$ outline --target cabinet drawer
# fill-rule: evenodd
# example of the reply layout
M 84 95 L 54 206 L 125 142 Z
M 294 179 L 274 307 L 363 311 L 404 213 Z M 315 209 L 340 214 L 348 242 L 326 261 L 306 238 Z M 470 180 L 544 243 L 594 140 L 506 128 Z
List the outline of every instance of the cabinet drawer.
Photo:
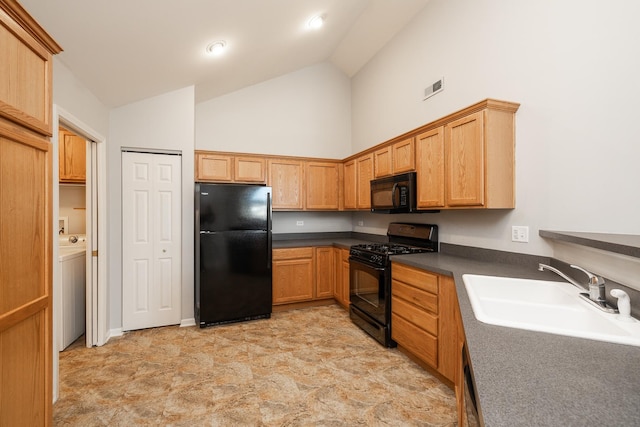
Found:
M 392 293 L 393 297 L 398 297 L 417 306 L 418 310 L 422 309 L 437 315 L 438 311 L 438 299 L 437 295 L 430 293 L 398 281 L 393 279 L 392 284 Z
M 438 317 L 422 310 L 418 307 L 405 301 L 405 300 L 399 298 L 398 299 L 394 293 L 392 301 L 392 313 L 412 323 L 428 332 L 434 336 L 438 336 Z
M 435 275 L 399 264 L 393 262 L 392 269 L 392 277 L 394 280 L 398 280 L 433 294 L 438 294 L 438 277 Z
M 288 248 L 274 249 L 272 252 L 272 256 L 273 260 L 297 259 L 302 258 L 313 258 L 313 247 L 303 247 L 301 248 Z
M 401 346 L 408 350 L 413 354 L 430 365 L 437 369 L 438 363 L 438 339 L 435 337 L 395 314 L 392 314 L 392 338 Z

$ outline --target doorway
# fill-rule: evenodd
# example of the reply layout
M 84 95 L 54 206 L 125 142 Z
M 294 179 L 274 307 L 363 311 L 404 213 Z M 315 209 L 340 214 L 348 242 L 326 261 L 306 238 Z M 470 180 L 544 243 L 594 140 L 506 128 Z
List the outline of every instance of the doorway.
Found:
M 85 263 L 85 334 L 87 347 L 104 345 L 108 335 L 107 324 L 106 229 L 106 139 L 76 117 L 62 108 L 54 104 L 53 108 L 52 173 L 53 189 L 52 193 L 54 242 L 59 242 L 61 227 L 67 226 L 66 231 L 79 231 L 76 229 L 70 230 L 69 215 L 60 215 L 60 188 L 58 184 L 60 180 L 60 136 L 57 129 L 61 126 L 85 142 L 84 158 L 86 167 L 86 176 L 84 186 L 85 201 L 83 209 L 85 213 L 84 217 L 86 238 Z M 54 243 L 53 252 L 54 259 L 52 263 L 53 279 L 54 318 L 53 323 L 53 396 L 55 402 L 58 396 L 59 354 L 62 331 L 62 296 L 60 254 L 59 246 Z M 76 193 L 73 197 L 76 202 L 80 196 Z M 80 221 L 76 215 L 76 225 Z M 73 192 L 80 191 L 76 187 Z

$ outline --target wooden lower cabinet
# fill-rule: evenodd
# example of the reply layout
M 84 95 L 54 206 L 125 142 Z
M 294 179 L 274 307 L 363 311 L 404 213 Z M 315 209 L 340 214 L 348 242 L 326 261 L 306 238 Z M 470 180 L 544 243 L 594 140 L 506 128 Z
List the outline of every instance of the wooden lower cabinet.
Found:
M 458 307 L 454 281 L 451 277 L 436 274 L 393 262 L 392 269 L 392 339 L 409 352 L 455 385 L 459 375 L 460 353 L 458 337 L 460 327 L 459 314 L 456 318 Z
M 315 253 L 315 263 L 316 277 L 314 298 L 318 299 L 333 298 L 335 278 L 334 257 L 334 247 L 317 247 L 314 249 Z
M 272 249 L 273 259 L 272 272 L 273 300 L 274 305 L 310 300 L 313 298 L 314 290 L 314 252 L 312 247 L 304 247 L 300 248 Z
M 334 297 L 335 276 L 334 257 L 334 248 L 330 246 L 324 247 L 305 247 L 273 249 L 273 265 L 272 269 L 273 295 L 273 305 L 279 305 L 330 299 Z
M 349 282 L 350 278 L 349 271 L 349 249 L 334 248 L 334 256 L 335 262 L 334 266 L 335 270 L 335 277 L 334 298 L 339 304 L 345 308 L 349 308 L 350 298 L 350 293 Z

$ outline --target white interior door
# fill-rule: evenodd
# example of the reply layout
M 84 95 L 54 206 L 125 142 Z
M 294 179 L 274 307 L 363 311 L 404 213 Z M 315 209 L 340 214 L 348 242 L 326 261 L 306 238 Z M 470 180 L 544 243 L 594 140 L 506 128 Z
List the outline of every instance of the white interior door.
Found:
M 97 143 L 88 140 L 87 146 L 86 191 L 86 198 L 85 202 L 86 210 L 86 234 L 87 238 L 86 271 L 86 288 L 85 329 L 86 347 L 98 346 L 98 230 L 98 172 Z
M 181 283 L 181 157 L 178 155 L 122 152 L 122 186 L 123 318 L 123 330 L 130 330 L 169 325 L 180 323 Z

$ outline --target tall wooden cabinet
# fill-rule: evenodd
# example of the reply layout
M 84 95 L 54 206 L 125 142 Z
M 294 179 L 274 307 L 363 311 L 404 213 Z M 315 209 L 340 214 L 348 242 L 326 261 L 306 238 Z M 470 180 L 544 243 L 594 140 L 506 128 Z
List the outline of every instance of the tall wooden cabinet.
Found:
M 52 55 L 61 51 L 60 47 L 27 13 L 15 0 L 0 0 L 0 426 L 22 425 L 39 426 L 52 425 L 52 169 L 52 153 L 50 139 L 52 132 Z

